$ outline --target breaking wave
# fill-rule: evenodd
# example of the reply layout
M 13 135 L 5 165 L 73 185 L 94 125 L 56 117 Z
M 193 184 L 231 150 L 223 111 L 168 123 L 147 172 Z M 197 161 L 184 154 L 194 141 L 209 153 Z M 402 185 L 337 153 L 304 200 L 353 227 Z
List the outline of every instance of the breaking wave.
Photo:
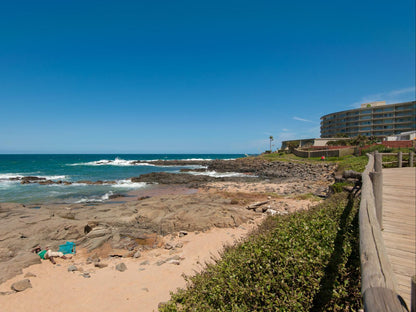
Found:
M 112 194 L 113 196 L 113 192 L 111 191 L 110 191 L 100 197 L 95 197 L 83 198 L 75 202 L 76 203 L 101 203 L 109 199 Z
M 125 160 L 117 157 L 113 160 L 112 160 L 102 159 L 102 160 L 80 163 L 69 164 L 69 166 L 155 166 L 154 164 L 150 164 L 146 162 L 142 162 L 138 163 L 137 160 Z
M 145 182 L 133 182 L 129 179 L 124 179 L 126 180 L 120 180 L 116 181 L 116 184 L 113 184 L 112 187 L 117 188 L 132 188 L 130 189 L 142 188 L 146 186 L 148 184 Z
M 21 179 L 25 177 L 31 177 L 40 178 L 48 180 L 63 180 L 67 179 L 67 176 L 63 175 L 34 175 L 28 174 L 24 175 L 17 173 L 3 173 L 5 174 L 0 174 L 0 181 L 10 181 L 10 179 Z

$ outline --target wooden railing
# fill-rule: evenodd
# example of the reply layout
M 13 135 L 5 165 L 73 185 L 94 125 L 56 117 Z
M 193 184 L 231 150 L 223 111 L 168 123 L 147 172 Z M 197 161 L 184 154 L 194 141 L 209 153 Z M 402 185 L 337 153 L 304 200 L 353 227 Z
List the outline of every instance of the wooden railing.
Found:
M 362 185 L 359 217 L 360 243 L 361 275 L 361 290 L 363 298 L 364 308 L 365 312 L 371 312 L 375 311 L 379 312 L 396 311 L 403 312 L 408 311 L 407 307 L 404 301 L 397 292 L 397 287 L 393 272 L 385 249 L 381 232 L 382 200 L 382 174 L 381 170 L 382 166 L 381 161 L 382 157 L 380 154 L 376 155 L 376 162 L 373 155 L 368 154 L 369 160 L 365 170 L 362 175 Z M 379 206 L 376 212 L 376 205 Z
M 401 168 L 402 167 L 407 164 L 409 167 L 413 167 L 414 165 L 414 157 L 415 153 L 411 151 L 412 152 L 406 153 L 399 152 L 397 153 L 378 153 L 382 156 L 395 156 L 397 157 L 397 161 L 390 161 L 382 162 L 382 164 L 397 164 L 397 167 Z M 403 156 L 409 156 L 408 159 L 409 160 L 403 160 Z

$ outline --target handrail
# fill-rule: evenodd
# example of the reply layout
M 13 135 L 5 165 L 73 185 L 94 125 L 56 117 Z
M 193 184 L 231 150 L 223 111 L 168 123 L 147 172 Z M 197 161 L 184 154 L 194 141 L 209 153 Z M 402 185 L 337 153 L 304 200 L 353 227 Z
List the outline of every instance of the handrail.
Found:
M 414 160 L 415 154 L 412 150 L 408 153 L 404 153 L 400 151 L 396 153 L 388 153 L 382 152 L 384 153 L 377 153 L 382 156 L 380 157 L 387 156 L 395 156 L 397 157 L 397 161 L 389 162 L 383 162 L 381 163 L 386 164 L 397 163 L 399 168 L 403 167 L 403 164 L 408 164 L 409 167 L 413 167 L 414 165 Z M 403 158 L 403 156 L 408 156 L 408 161 L 404 161 Z
M 377 219 L 375 199 L 373 188 L 373 182 L 370 176 L 373 172 L 374 164 L 374 156 L 368 153 L 369 161 L 362 175 L 362 185 L 359 218 L 360 244 L 361 274 L 361 290 L 363 298 L 364 308 L 366 312 L 408 311 L 403 299 L 396 293 L 397 286 L 385 248 L 379 223 Z M 376 168 L 380 168 L 378 164 Z

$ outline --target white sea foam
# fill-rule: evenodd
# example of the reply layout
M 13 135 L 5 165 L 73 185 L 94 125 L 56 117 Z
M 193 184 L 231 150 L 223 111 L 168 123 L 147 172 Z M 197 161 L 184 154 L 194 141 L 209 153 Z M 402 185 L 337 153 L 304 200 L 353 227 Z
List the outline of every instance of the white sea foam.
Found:
M 18 183 L 20 181 L 14 181 L 4 180 L 0 180 L 0 189 L 7 189 L 12 187 Z
M 154 164 L 150 164 L 146 162 L 143 162 L 137 163 L 137 160 L 125 160 L 117 157 L 113 160 L 112 160 L 102 159 L 102 160 L 80 163 L 69 164 L 69 166 L 120 166 L 154 166 Z
M 212 161 L 215 159 L 206 158 L 208 159 L 200 158 L 176 159 L 160 159 L 138 160 L 126 160 L 116 157 L 114 160 L 104 159 L 96 161 L 78 163 L 68 164 L 68 166 L 157 166 L 151 163 L 153 162 L 164 161 Z M 158 165 L 158 167 L 167 167 L 176 166 L 178 165 Z M 226 160 L 234 160 L 231 158 L 229 159 L 223 159 Z
M 109 199 L 112 194 L 113 196 L 113 192 L 111 191 L 108 192 L 102 196 L 97 198 L 98 197 L 83 198 L 75 202 L 76 203 L 98 203 L 103 202 Z
M 23 175 L 16 173 L 2 173 L 4 174 L 0 174 L 0 180 L 8 180 L 14 178 L 22 178 L 23 176 Z
M 0 180 L 8 180 L 18 178 L 20 179 L 26 177 L 24 176 L 29 176 L 33 177 L 42 178 L 49 180 L 65 180 L 67 177 L 64 175 L 34 175 L 28 174 L 24 175 L 17 173 L 3 173 L 5 174 L 0 174 Z
M 133 182 L 129 179 L 124 179 L 126 180 L 117 180 L 115 185 L 114 183 L 112 186 L 112 187 L 117 188 L 142 188 L 146 186 L 148 184 L 144 182 Z
M 213 159 L 194 158 L 190 158 L 186 159 L 158 159 L 146 160 L 142 160 L 148 162 L 166 161 L 212 161 Z
M 53 175 L 49 176 L 35 176 L 39 178 L 44 178 L 48 180 L 65 180 L 68 178 L 64 175 Z

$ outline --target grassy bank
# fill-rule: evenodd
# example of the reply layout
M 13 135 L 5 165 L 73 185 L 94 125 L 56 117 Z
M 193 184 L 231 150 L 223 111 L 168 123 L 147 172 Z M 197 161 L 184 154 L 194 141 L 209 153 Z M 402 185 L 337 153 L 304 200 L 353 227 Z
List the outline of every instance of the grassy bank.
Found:
M 368 157 L 364 154 L 364 156 L 355 156 L 351 155 L 340 157 L 327 157 L 324 162 L 329 163 L 334 163 L 338 165 L 340 171 L 348 170 L 352 170 L 360 172 L 364 171 L 366 165 L 368 161 Z M 286 162 L 307 163 L 321 163 L 323 162 L 320 157 L 303 158 L 293 155 L 295 154 L 277 153 L 270 154 L 266 154 L 258 156 L 269 161 L 282 161 Z
M 171 301 L 162 307 L 159 311 L 356 311 L 361 307 L 358 235 L 358 204 L 356 200 L 349 199 L 345 193 L 337 193 L 323 203 L 308 211 L 299 212 L 291 215 L 269 217 L 258 230 L 246 241 L 235 247 L 227 248 L 221 259 L 208 266 L 204 272 L 188 279 L 188 289 L 179 291 L 172 295 Z
M 380 145 L 375 145 L 361 151 L 362 155 L 358 156 L 349 155 L 341 157 L 327 157 L 324 162 L 332 163 L 336 163 L 339 167 L 338 171 L 351 170 L 359 172 L 363 172 L 368 161 L 368 156 L 367 158 L 366 153 L 371 153 L 375 151 L 382 153 L 397 153 L 400 151 L 404 153 L 408 153 L 415 150 L 412 148 L 390 148 Z M 295 162 L 298 163 L 322 163 L 321 157 L 317 157 L 305 158 L 299 157 L 293 154 L 289 154 L 281 152 L 279 153 L 264 154 L 257 157 L 259 157 L 271 161 Z M 397 156 L 384 156 L 383 161 L 390 162 L 397 161 Z M 388 164 L 383 167 L 393 167 L 398 166 L 395 164 Z M 410 156 L 406 155 L 407 156 L 403 156 L 403 161 L 408 161 Z

